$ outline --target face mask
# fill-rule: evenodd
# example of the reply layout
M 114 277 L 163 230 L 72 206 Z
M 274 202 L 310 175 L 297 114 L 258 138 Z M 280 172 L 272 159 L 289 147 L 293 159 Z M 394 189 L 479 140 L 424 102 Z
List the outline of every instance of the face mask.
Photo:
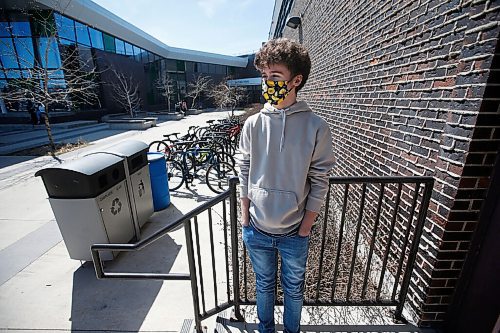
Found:
M 268 103 L 272 105 L 276 105 L 282 102 L 286 97 L 290 91 L 287 86 L 288 81 L 275 81 L 262 79 L 262 94 L 264 98 Z

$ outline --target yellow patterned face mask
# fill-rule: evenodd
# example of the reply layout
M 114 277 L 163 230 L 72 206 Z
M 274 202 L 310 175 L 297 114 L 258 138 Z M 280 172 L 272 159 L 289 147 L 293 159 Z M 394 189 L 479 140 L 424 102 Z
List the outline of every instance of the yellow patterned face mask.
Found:
M 282 102 L 286 97 L 290 91 L 287 87 L 288 81 L 275 81 L 262 79 L 262 94 L 264 98 L 268 103 L 272 105 L 276 105 Z

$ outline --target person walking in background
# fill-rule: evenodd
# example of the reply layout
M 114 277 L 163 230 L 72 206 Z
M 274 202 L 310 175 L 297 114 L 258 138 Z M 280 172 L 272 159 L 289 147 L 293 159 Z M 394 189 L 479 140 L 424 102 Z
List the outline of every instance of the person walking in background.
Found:
M 188 109 L 186 100 L 182 100 L 181 105 L 181 110 L 184 114 L 185 115 Z
M 39 123 L 36 110 L 35 111 L 35 106 L 33 102 L 30 100 L 28 100 L 27 103 L 26 107 L 28 112 L 30 116 L 30 121 L 33 127 Z
M 297 93 L 306 83 L 310 71 L 311 63 L 307 50 L 299 43 L 283 38 L 267 41 L 256 55 L 254 63 L 262 75 L 262 94 L 267 103 L 261 111 L 247 119 L 242 130 L 239 149 L 242 156 L 239 161 L 240 195 L 242 219 L 242 237 L 248 251 L 256 277 L 257 309 L 260 333 L 275 332 L 274 312 L 277 258 L 276 249 L 281 258 L 281 283 L 284 294 L 284 333 L 299 333 L 304 289 L 304 283 L 309 244 L 309 234 L 322 205 L 328 188 L 328 174 L 334 163 L 331 133 L 327 122 L 313 113 L 305 101 L 297 101 Z
M 38 124 L 42 124 L 45 123 L 45 119 L 46 115 L 45 107 L 42 103 L 38 103 L 38 107 L 36 112 L 38 123 Z

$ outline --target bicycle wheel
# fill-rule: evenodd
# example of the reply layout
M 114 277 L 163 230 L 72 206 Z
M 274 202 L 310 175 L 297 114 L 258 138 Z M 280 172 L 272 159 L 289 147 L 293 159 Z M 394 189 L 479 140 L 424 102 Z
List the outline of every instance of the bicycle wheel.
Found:
M 235 167 L 235 160 L 233 156 L 225 152 L 218 152 L 217 155 L 220 161 L 228 163 L 233 167 Z
M 190 157 L 197 168 L 201 167 L 204 163 L 205 164 L 207 160 L 209 155 L 208 153 L 208 149 L 206 145 L 206 143 L 194 142 L 189 148 L 187 151 L 188 152 Z
M 168 183 L 169 189 L 170 191 L 174 191 L 180 188 L 183 184 L 185 180 L 182 166 L 176 161 L 167 161 L 167 169 Z
M 176 152 L 170 155 L 170 160 L 178 162 L 186 171 L 190 171 L 195 168 L 194 167 L 196 162 L 195 161 L 194 157 L 188 152 L 180 151 L 181 152 Z
M 154 141 L 149 144 L 149 152 L 160 152 L 164 153 L 167 159 L 170 153 L 170 149 L 166 142 L 162 141 Z
M 224 162 L 220 162 L 212 165 L 207 169 L 206 176 L 206 182 L 208 187 L 214 192 L 219 194 L 225 191 L 229 188 L 229 178 L 233 176 L 237 176 L 237 173 L 234 167 L 233 167 L 228 163 Z

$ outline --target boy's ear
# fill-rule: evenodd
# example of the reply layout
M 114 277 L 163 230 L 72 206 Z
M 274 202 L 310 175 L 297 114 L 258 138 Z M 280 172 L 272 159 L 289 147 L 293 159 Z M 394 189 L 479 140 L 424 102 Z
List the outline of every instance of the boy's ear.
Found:
M 293 80 L 294 85 L 298 87 L 301 84 L 303 77 L 300 73 L 299 75 L 296 75 Z

